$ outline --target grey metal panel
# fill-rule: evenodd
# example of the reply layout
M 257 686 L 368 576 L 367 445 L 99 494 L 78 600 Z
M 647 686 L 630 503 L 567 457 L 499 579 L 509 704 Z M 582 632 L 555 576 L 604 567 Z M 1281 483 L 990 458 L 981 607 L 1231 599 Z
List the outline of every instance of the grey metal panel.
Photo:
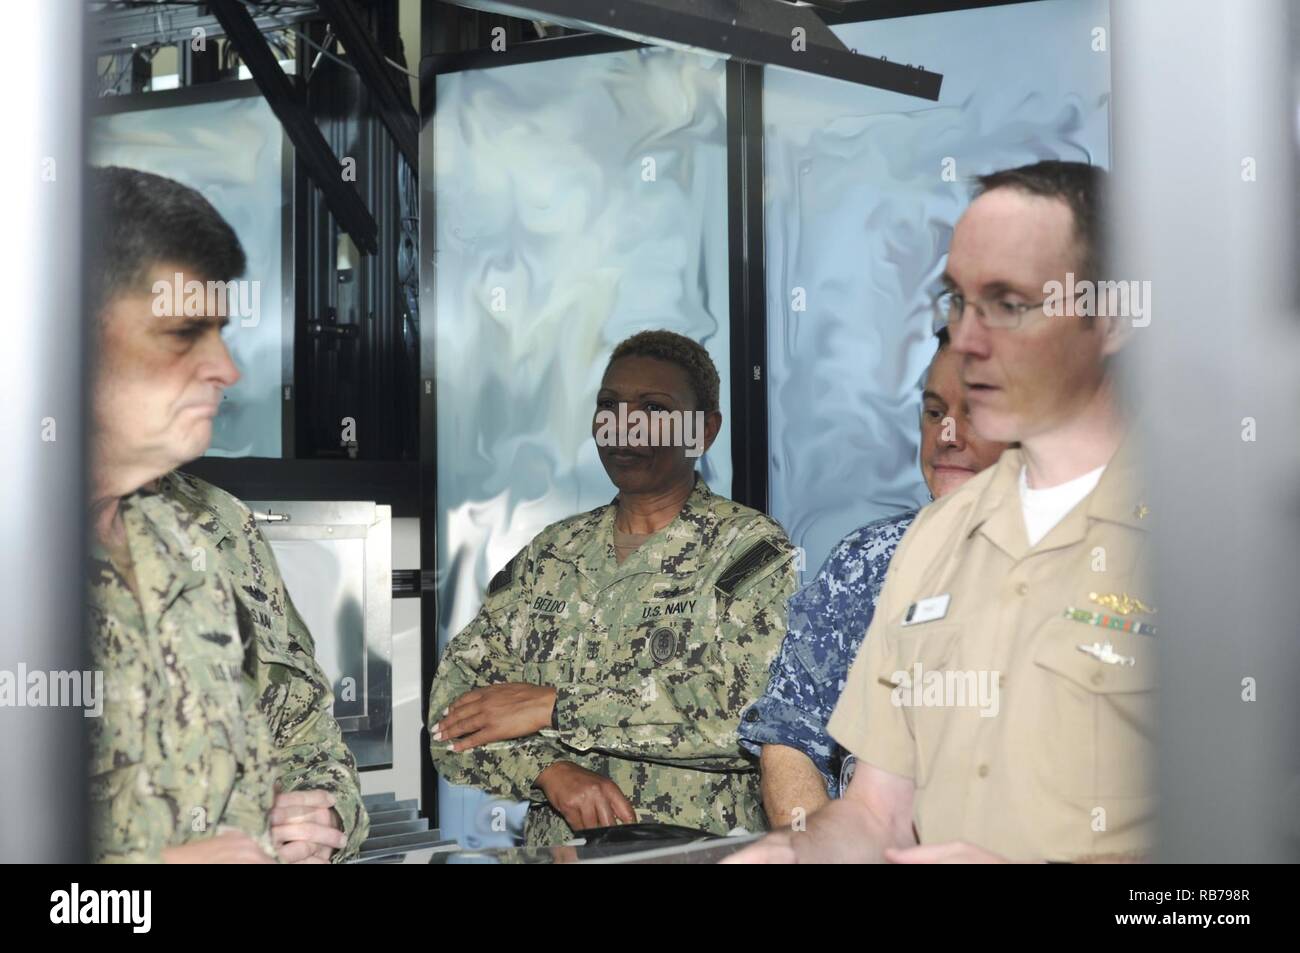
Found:
M 416 819 L 397 821 L 390 821 L 378 823 L 372 815 L 369 837 L 374 838 L 380 838 L 395 835 L 423 832 L 428 832 L 428 819 Z
M 245 501 L 259 518 L 259 525 L 274 550 L 288 591 L 315 640 L 317 660 L 331 683 L 335 697 L 335 714 L 360 767 L 374 767 L 392 762 L 392 719 L 391 508 L 369 502 Z
M 422 845 L 427 847 L 437 840 L 437 831 L 427 830 L 412 833 L 400 834 L 374 838 L 368 838 L 363 847 L 363 855 L 370 855 L 377 851 L 384 851 L 402 848 L 409 848 Z
M 414 808 L 403 810 L 376 810 L 368 807 L 367 809 L 373 830 L 380 825 L 390 824 L 405 821 L 418 820 L 418 811 Z
M 418 799 L 391 800 L 391 796 L 387 799 L 373 802 L 363 799 L 368 811 L 373 811 L 377 813 L 418 810 Z
M 0 677 L 10 677 L 26 702 L 30 674 L 85 671 L 82 574 L 85 501 L 82 409 L 86 326 L 81 277 L 82 243 L 83 65 L 83 4 L 69 0 L 20 0 L 5 6 L 5 32 L 11 40 L 0 60 L 0 85 L 12 92 L 6 106 L 6 147 L 0 151 L 0 188 L 8 238 L 0 263 L 0 284 L 13 307 L 0 357 L 0 443 L 5 449 L 4 477 L 0 482 L 0 524 L 5 530 L 0 552 Z M 83 709 L 79 704 L 33 707 L 0 708 L 0 862 L 70 862 L 85 860 L 85 778 Z
M 370 864 L 427 864 L 434 855 L 460 850 L 457 842 L 440 839 L 436 830 L 428 832 L 429 840 L 393 848 L 381 848 L 371 851 L 364 850 L 353 863 Z
M 1151 282 L 1150 324 L 1134 331 L 1128 370 L 1131 407 L 1142 416 L 1156 554 L 1160 660 L 1160 859 L 1171 862 L 1294 862 L 1300 858 L 1300 694 L 1300 617 L 1295 610 L 1300 542 L 1300 330 L 1296 297 L 1296 140 L 1299 118 L 1295 5 L 1278 0 L 1150 0 L 1114 4 L 1116 120 L 1116 278 Z

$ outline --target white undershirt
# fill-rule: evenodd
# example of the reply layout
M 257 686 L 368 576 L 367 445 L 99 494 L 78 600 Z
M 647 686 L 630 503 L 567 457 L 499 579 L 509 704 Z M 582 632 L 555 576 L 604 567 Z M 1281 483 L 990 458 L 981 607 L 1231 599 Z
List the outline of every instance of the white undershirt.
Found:
M 1034 546 L 1080 502 L 1092 492 L 1105 469 L 1104 465 L 1094 470 L 1056 486 L 1038 489 L 1031 489 L 1027 483 L 1026 468 L 1022 466 L 1019 476 L 1019 490 L 1024 520 L 1030 546 Z

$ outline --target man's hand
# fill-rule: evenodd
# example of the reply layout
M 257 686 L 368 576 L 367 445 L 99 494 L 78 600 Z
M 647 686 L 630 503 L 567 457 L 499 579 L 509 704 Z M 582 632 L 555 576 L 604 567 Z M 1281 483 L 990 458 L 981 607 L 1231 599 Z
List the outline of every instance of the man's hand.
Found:
M 886 847 L 883 852 L 884 860 L 889 863 L 904 864 L 1000 864 L 1011 863 L 1006 858 L 965 842 L 954 841 L 945 843 L 902 848 Z
M 911 779 L 890 773 L 871 764 L 860 761 L 843 798 L 833 800 L 807 818 L 806 830 L 788 830 L 775 833 L 725 859 L 730 863 L 875 863 L 883 861 L 885 851 L 897 851 L 902 858 L 911 856 L 905 849 L 916 844 L 912 821 L 913 783 Z
M 164 848 L 161 853 L 163 862 L 169 864 L 269 864 L 274 862 L 253 837 L 239 830 L 227 830 L 211 838 L 184 845 Z
M 559 812 L 574 831 L 615 825 L 616 820 L 635 824 L 638 818 L 632 804 L 613 781 L 570 762 L 561 761 L 551 765 L 538 776 L 535 783 L 544 793 L 552 807 Z
M 770 834 L 741 850 L 722 859 L 720 864 L 794 864 L 798 862 L 791 838 L 796 835 L 784 830 Z
M 333 853 L 347 845 L 347 838 L 334 806 L 335 800 L 331 792 L 320 790 L 276 792 L 269 817 L 272 842 L 281 860 L 287 863 L 328 863 Z
M 490 742 L 519 738 L 533 734 L 550 725 L 557 692 L 553 687 L 521 683 L 502 683 L 472 690 L 461 695 L 445 710 L 442 719 L 431 727 L 434 741 L 449 741 L 448 750 L 459 753 Z

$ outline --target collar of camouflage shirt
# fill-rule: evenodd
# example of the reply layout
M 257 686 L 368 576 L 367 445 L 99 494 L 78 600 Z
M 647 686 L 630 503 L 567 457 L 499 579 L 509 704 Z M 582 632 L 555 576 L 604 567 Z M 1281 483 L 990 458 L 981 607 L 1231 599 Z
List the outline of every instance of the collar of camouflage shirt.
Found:
M 592 512 L 574 538 L 581 541 L 576 563 L 578 570 L 590 579 L 608 585 L 638 573 L 656 573 L 675 578 L 688 576 L 701 569 L 701 553 L 706 532 L 716 520 L 713 503 L 717 498 L 697 473 L 695 486 L 677 517 L 665 528 L 651 537 L 619 566 L 615 557 L 612 541 L 615 515 L 617 511 L 617 496 L 611 503 Z
M 195 550 L 204 546 L 192 528 L 192 517 L 180 503 L 157 491 L 143 489 L 123 499 L 123 515 L 141 602 L 151 627 L 157 623 L 158 619 L 183 592 L 205 585 L 205 572 L 194 567 Z M 162 550 L 166 558 L 160 559 L 137 559 L 134 554 Z
M 221 517 L 219 513 L 203 499 L 202 495 L 189 476 L 181 471 L 173 471 L 159 480 L 161 492 L 183 505 L 192 514 L 199 528 L 209 539 L 213 548 L 218 548 L 225 539 L 233 536 L 234 532 Z

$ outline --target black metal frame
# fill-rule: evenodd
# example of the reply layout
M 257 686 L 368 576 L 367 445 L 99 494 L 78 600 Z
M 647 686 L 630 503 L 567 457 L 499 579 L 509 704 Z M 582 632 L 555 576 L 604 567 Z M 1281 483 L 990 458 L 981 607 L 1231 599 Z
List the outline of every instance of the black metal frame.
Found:
M 738 502 L 767 513 L 768 505 L 767 321 L 765 275 L 764 141 L 762 113 L 763 67 L 730 61 L 727 65 L 726 87 L 728 159 L 728 220 L 730 275 L 730 318 L 732 449 L 732 497 Z
M 210 8 L 226 32 L 227 38 L 245 62 L 258 86 L 295 146 L 295 153 L 325 198 L 336 220 L 362 251 L 373 254 L 378 251 L 378 225 L 356 190 L 348 185 L 340 174 L 338 160 L 287 76 L 246 6 L 238 0 L 210 0 Z
M 374 100 L 376 110 L 408 164 L 415 169 L 418 165 L 418 118 L 409 101 L 409 94 L 399 83 L 365 24 L 360 20 L 351 4 L 345 0 L 318 0 L 320 7 L 348 51 L 351 61 Z
M 90 110 L 91 117 L 126 112 L 218 102 L 234 99 L 261 97 L 261 92 L 251 78 L 216 82 L 208 82 L 166 89 L 105 96 L 96 100 Z
M 845 0 L 836 10 L 824 9 L 819 12 L 826 25 L 837 25 L 883 19 L 891 19 L 1030 2 L 1038 2 L 1038 0 Z
M 518 16 L 536 15 L 540 19 L 595 32 L 604 32 L 672 47 L 716 52 L 745 63 L 784 67 L 934 101 L 938 99 L 943 76 L 912 64 L 893 62 L 882 56 L 856 54 L 835 35 L 813 8 L 776 0 L 748 0 L 744 3 L 701 3 L 697 0 L 622 0 L 616 5 L 604 0 L 455 0 L 459 5 Z M 798 36 L 803 45 L 792 42 Z
M 437 405 L 435 332 L 436 292 L 433 282 L 424 281 L 424 260 L 436 246 L 436 223 L 432 198 L 435 177 L 432 149 L 421 149 L 419 155 L 420 335 L 419 441 L 420 566 L 423 573 L 432 571 L 435 581 L 438 569 L 437 506 Z M 437 773 L 429 756 L 431 741 L 427 718 L 433 681 L 439 660 L 437 645 L 439 604 L 436 584 L 421 589 L 420 656 L 421 660 L 420 807 L 434 826 L 438 823 Z M 431 121 L 435 106 L 436 82 L 433 74 L 425 74 L 426 55 L 421 56 L 419 105 L 421 139 L 424 134 L 424 124 Z M 439 21 L 434 19 L 435 0 L 422 0 L 422 52 L 432 46 Z
M 295 354 L 298 456 L 315 459 L 342 459 L 350 455 L 369 461 L 415 461 L 418 455 L 418 365 L 415 294 L 419 276 L 407 279 L 402 269 L 409 229 L 403 201 L 418 188 L 417 172 L 406 165 L 397 141 L 370 108 L 371 90 L 360 72 L 324 57 L 302 82 L 308 109 L 317 117 L 323 134 L 334 152 L 356 157 L 359 190 L 371 207 L 383 211 L 376 255 L 358 257 L 347 267 L 338 260 L 339 226 L 319 194 L 309 188 L 304 175 L 299 188 L 300 212 L 296 226 L 303 253 L 298 256 L 303 304 L 299 311 L 300 334 Z M 378 7 L 372 9 L 378 46 L 397 56 L 395 22 Z M 358 446 L 345 450 L 340 444 L 339 422 L 346 415 L 362 423 Z M 314 43 L 327 45 L 325 23 L 319 20 L 306 27 Z M 311 59 L 311 49 L 300 37 L 298 56 L 301 63 Z M 409 238 L 413 269 L 418 257 L 413 226 Z M 415 485 L 394 487 L 394 493 L 407 493 Z M 400 98 L 404 91 L 394 86 L 392 94 Z M 406 107 L 415 116 L 407 92 Z
M 421 72 L 421 106 L 422 120 L 428 115 L 423 106 L 428 85 L 436 75 L 447 74 L 467 70 L 506 66 L 557 59 L 622 51 L 639 48 L 646 45 L 633 40 L 603 34 L 586 33 L 527 41 L 508 46 L 504 52 L 494 52 L 477 49 L 429 54 L 422 59 Z

